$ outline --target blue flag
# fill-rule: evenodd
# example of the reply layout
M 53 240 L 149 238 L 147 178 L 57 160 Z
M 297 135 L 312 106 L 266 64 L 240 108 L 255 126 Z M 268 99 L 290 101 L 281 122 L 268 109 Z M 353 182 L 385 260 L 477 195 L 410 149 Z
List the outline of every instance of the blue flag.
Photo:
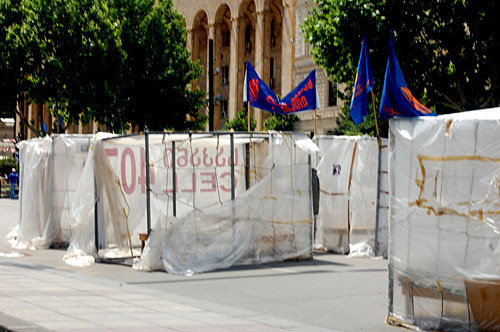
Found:
M 394 36 L 392 30 L 391 33 L 388 60 L 387 64 L 381 104 L 379 112 L 382 119 L 390 118 L 394 116 L 408 117 L 431 116 L 436 116 L 433 112 L 419 102 L 412 94 L 408 88 L 403 76 L 394 51 Z
M 286 96 L 280 100 L 275 94 L 258 75 L 248 61 L 246 68 L 243 102 L 249 102 L 251 106 L 275 113 L 282 114 L 287 114 L 309 110 L 313 110 L 319 108 L 316 87 L 316 76 L 314 70 L 294 89 Z
M 368 52 L 366 44 L 366 36 L 363 40 L 358 66 L 350 109 L 351 117 L 355 124 L 357 125 L 363 122 L 365 117 L 368 113 L 367 108 L 367 94 L 373 89 L 373 79 L 370 64 L 368 58 Z

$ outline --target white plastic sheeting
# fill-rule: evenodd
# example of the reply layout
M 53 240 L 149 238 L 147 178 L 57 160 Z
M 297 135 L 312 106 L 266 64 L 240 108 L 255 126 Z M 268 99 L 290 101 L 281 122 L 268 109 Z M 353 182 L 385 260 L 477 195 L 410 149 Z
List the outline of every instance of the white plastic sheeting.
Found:
M 47 234 L 49 229 L 47 225 L 50 209 L 50 181 L 51 167 L 52 141 L 50 137 L 35 139 L 19 143 L 20 172 L 19 199 L 20 203 L 19 218 L 18 225 L 6 236 L 13 247 L 19 249 L 34 248 L 42 246 L 47 247 L 47 236 L 53 237 L 53 234 Z
M 14 248 L 22 249 L 31 249 L 48 248 L 53 242 L 70 242 L 69 211 L 88 151 L 89 143 L 91 136 L 87 135 L 59 135 L 19 142 L 20 156 L 20 208 L 18 225 L 6 236 Z
M 71 235 L 69 210 L 75 198 L 75 194 L 87 157 L 90 143 L 92 139 L 92 135 L 59 135 L 53 137 L 53 148 L 52 155 L 53 165 L 51 194 L 52 198 L 52 211 L 51 220 L 55 225 L 59 225 L 60 234 L 56 241 L 67 243 L 69 242 Z
M 392 324 L 424 329 L 455 330 L 500 330 L 500 146 L 498 142 L 500 123 L 500 108 L 428 118 L 408 119 L 392 119 L 390 126 L 390 182 L 391 186 L 390 209 L 389 288 L 389 314 L 388 321 Z
M 234 134 L 232 153 L 231 134 L 148 134 L 149 143 L 151 234 L 141 259 L 136 268 L 166 270 L 173 273 L 202 272 L 233 265 L 274 261 L 311 254 L 312 246 L 312 212 L 309 157 L 312 149 L 318 149 L 304 134 L 283 135 L 275 133 L 250 135 L 246 134 Z M 139 245 L 139 234 L 147 233 L 145 135 L 95 139 L 87 161 L 79 191 L 71 212 L 74 228 L 72 240 L 65 259 L 68 264 L 83 265 L 92 263 L 91 257 L 96 257 L 95 242 L 95 212 L 93 206 L 97 198 L 97 219 L 99 256 L 113 247 L 125 254 Z M 233 192 L 236 200 L 230 200 Z
M 115 136 L 116 135 L 105 133 L 97 133 L 93 138 L 90 145 L 88 154 L 79 180 L 75 197 L 70 209 L 70 219 L 71 237 L 69 246 L 66 254 L 63 259 L 68 264 L 76 266 L 88 266 L 94 264 L 97 256 L 96 244 L 95 240 L 96 229 L 95 225 L 96 215 L 104 219 L 103 208 L 95 210 L 98 205 L 102 205 L 106 199 L 103 195 L 99 198 L 97 194 L 98 188 L 102 193 L 103 187 L 97 180 L 98 176 L 104 177 L 109 175 L 109 182 L 118 181 L 110 174 L 104 172 L 100 161 L 103 157 L 102 154 L 98 153 L 96 148 L 103 139 Z M 106 233 L 102 225 L 98 225 L 101 235 Z M 121 197 L 120 193 L 114 192 L 111 193 L 117 195 L 116 200 Z
M 377 221 L 377 190 L 379 150 L 377 140 L 371 137 L 327 136 L 319 136 L 316 141 L 320 151 L 317 155 L 317 168 L 320 181 L 320 207 L 316 222 L 315 248 L 332 251 L 358 257 L 374 256 L 375 252 L 375 244 Z M 379 234 L 379 246 L 383 251 L 386 244 L 387 235 Z M 379 225 L 379 232 L 386 232 L 386 220 L 380 220 Z M 388 149 L 382 149 L 383 155 Z M 384 213 L 380 213 L 380 217 L 384 217 Z

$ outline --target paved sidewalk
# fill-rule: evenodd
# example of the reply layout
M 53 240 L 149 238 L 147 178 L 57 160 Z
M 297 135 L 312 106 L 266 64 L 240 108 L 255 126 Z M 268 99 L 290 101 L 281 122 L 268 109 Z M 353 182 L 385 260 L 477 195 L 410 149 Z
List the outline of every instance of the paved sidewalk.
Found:
M 8 329 L 22 331 L 44 330 L 71 331 L 132 331 L 143 329 L 150 331 L 278 331 L 282 330 L 295 331 L 321 331 L 321 329 L 274 317 L 199 301 L 183 298 L 179 296 L 105 279 L 39 266 L 17 262 L 8 259 L 0 258 L 0 310 L 10 317 L 11 323 L 3 326 Z
M 152 273 L 136 271 L 127 266 L 111 264 L 99 264 L 85 268 L 68 266 L 61 260 L 66 250 L 13 250 L 3 237 L 17 224 L 19 201 L 0 199 L 0 332 L 5 328 L 21 332 L 44 331 L 275 331 L 367 331 L 394 332 L 403 330 L 385 324 L 387 309 L 387 261 L 376 259 L 349 259 L 344 256 L 320 254 L 310 261 L 280 263 L 238 267 L 185 277 L 159 272 Z M 22 257 L 8 257 L 11 252 L 20 253 Z

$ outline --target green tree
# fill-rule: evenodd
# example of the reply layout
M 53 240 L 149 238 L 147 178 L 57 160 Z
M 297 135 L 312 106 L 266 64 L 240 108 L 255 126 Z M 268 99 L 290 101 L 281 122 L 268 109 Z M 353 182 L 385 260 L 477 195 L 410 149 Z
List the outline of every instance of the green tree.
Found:
M 376 136 L 376 127 L 372 109 L 369 105 L 368 114 L 365 118 L 364 122 L 356 126 L 352 120 L 350 116 L 349 109 L 344 108 L 337 120 L 338 127 L 333 130 L 330 134 L 339 135 L 345 135 L 352 136 L 363 135 L 365 134 L 373 137 Z M 381 121 L 377 111 L 377 118 L 378 122 L 379 130 L 381 137 L 387 137 L 388 127 L 388 121 L 384 120 Z
M 32 84 L 26 91 L 28 98 L 36 103 L 54 105 L 53 114 L 62 117 L 65 123 L 76 123 L 81 120 L 84 124 L 93 119 L 97 119 L 115 130 L 122 129 L 122 118 L 119 113 L 119 101 L 121 65 L 125 56 L 120 43 L 120 31 L 112 17 L 108 2 L 104 0 L 34 0 L 25 2 L 28 14 L 23 27 L 23 37 L 30 38 L 35 47 L 31 49 L 38 68 L 27 76 Z
M 497 106 L 500 101 L 500 91 L 498 87 L 500 76 L 498 60 L 500 56 L 500 30 L 496 27 L 495 20 L 500 12 L 500 3 L 482 0 L 446 0 L 442 1 L 426 0 L 421 1 L 401 0 L 349 0 L 345 1 L 329 0 L 314 0 L 317 6 L 305 21 L 302 27 L 307 39 L 313 46 L 313 54 L 316 62 L 325 69 L 332 80 L 345 83 L 348 88 L 343 98 L 346 102 L 344 112 L 348 111 L 363 35 L 367 36 L 370 60 L 373 71 L 376 97 L 381 95 L 386 64 L 389 36 L 389 30 L 395 30 L 396 43 L 395 48 L 403 73 L 411 91 L 424 104 L 439 114 Z M 338 121 L 342 130 L 349 131 L 351 127 L 347 121 L 348 113 Z M 360 131 L 365 132 L 373 129 L 360 127 Z
M 248 115 L 247 110 L 244 108 L 237 112 L 236 111 L 235 117 L 231 120 L 225 123 L 225 129 L 227 130 L 242 131 L 248 131 Z M 256 121 L 254 118 L 252 113 L 250 113 L 250 127 L 252 131 L 255 130 L 256 126 Z
M 178 130 L 187 129 L 198 129 L 206 122 L 206 117 L 198 111 L 203 105 L 205 93 L 199 89 L 191 89 L 190 83 L 201 75 L 202 69 L 200 65 L 191 61 L 189 52 L 186 48 L 186 36 L 185 23 L 181 14 L 174 9 L 172 0 L 113 0 L 117 15 L 120 19 L 122 47 L 126 55 L 122 70 L 121 112 L 126 120 L 142 127 L 145 123 L 152 129 L 174 128 Z
M 13 117 L 16 113 L 20 116 L 23 123 L 29 127 L 38 134 L 38 130 L 31 125 L 26 118 L 22 116 L 23 112 L 25 93 L 32 85 L 29 75 L 37 69 L 34 51 L 38 48 L 31 37 L 27 34 L 25 30 L 28 14 L 27 2 L 23 0 L 0 0 L 0 113 L 5 117 Z M 20 111 L 15 107 L 19 103 Z
M 23 98 L 41 104 L 54 105 L 53 114 L 62 117 L 66 124 L 96 120 L 117 132 L 127 128 L 129 124 L 143 126 L 147 124 L 153 131 L 166 128 L 185 129 L 198 129 L 204 124 L 205 116 L 197 111 L 203 106 L 204 93 L 198 89 L 191 89 L 190 83 L 201 74 L 201 66 L 191 61 L 187 50 L 185 24 L 182 17 L 173 7 L 171 0 L 0 0 L 0 70 L 2 89 L 1 101 L 7 110 L 15 110 L 16 104 L 22 105 Z
M 271 114 L 264 122 L 264 130 L 289 131 L 294 131 L 294 124 L 299 118 L 295 115 L 289 115 Z
M 13 44 L 12 38 L 13 38 L 11 30 L 20 21 L 22 21 L 22 15 L 20 11 L 19 1 L 13 0 L 0 0 L 0 56 L 3 61 L 0 61 L 0 113 L 2 117 L 12 117 L 14 108 L 16 104 L 18 84 L 17 71 L 12 69 L 21 66 L 14 62 L 17 60 L 22 60 L 15 53 L 16 49 Z

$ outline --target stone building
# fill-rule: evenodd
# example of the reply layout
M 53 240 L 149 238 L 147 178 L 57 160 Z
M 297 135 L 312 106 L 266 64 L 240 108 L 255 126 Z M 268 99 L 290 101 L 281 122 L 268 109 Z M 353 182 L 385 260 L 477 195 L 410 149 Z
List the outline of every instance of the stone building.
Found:
M 11 156 L 15 153 L 14 136 L 15 135 L 14 130 L 15 120 L 12 118 L 0 118 L 0 160 L 6 156 Z
M 338 98 L 338 90 L 344 88 L 344 85 L 329 81 L 325 71 L 314 63 L 311 53 L 312 46 L 306 40 L 302 32 L 300 27 L 314 6 L 312 0 L 297 0 L 297 5 L 295 18 L 296 22 L 295 52 L 294 56 L 295 66 L 295 84 L 300 83 L 315 67 L 317 78 L 317 87 L 319 100 L 321 108 L 317 111 L 317 118 L 318 134 L 325 134 L 333 130 L 337 126 L 336 121 L 340 111 L 343 107 L 343 103 L 342 99 Z M 303 112 L 298 114 L 299 120 L 295 126 L 295 130 L 302 131 L 314 131 L 314 112 Z
M 325 133 L 333 129 L 336 125 L 335 119 L 339 111 L 339 101 L 336 94 L 337 85 L 328 81 L 324 71 L 314 64 L 311 54 L 311 47 L 305 40 L 300 27 L 313 5 L 312 0 L 174 0 L 174 6 L 185 16 L 187 33 L 187 47 L 191 52 L 193 60 L 198 60 L 205 69 L 204 75 L 194 84 L 208 92 L 208 74 L 209 44 L 213 42 L 213 86 L 215 99 L 214 122 L 214 130 L 223 129 L 225 121 L 233 118 L 236 112 L 243 108 L 243 88 L 246 62 L 250 61 L 260 76 L 277 95 L 286 96 L 313 68 L 317 69 L 317 83 L 321 109 L 317 113 L 318 133 Z M 298 113 L 300 121 L 296 125 L 296 130 L 307 131 L 314 131 L 314 111 Z M 254 108 L 253 113 L 257 121 L 257 130 L 262 129 L 264 118 L 270 114 Z
M 9 141 L 14 138 L 15 133 L 14 132 L 14 128 L 15 122 L 13 118 L 0 118 L 0 141 L 4 141 L 7 140 Z

